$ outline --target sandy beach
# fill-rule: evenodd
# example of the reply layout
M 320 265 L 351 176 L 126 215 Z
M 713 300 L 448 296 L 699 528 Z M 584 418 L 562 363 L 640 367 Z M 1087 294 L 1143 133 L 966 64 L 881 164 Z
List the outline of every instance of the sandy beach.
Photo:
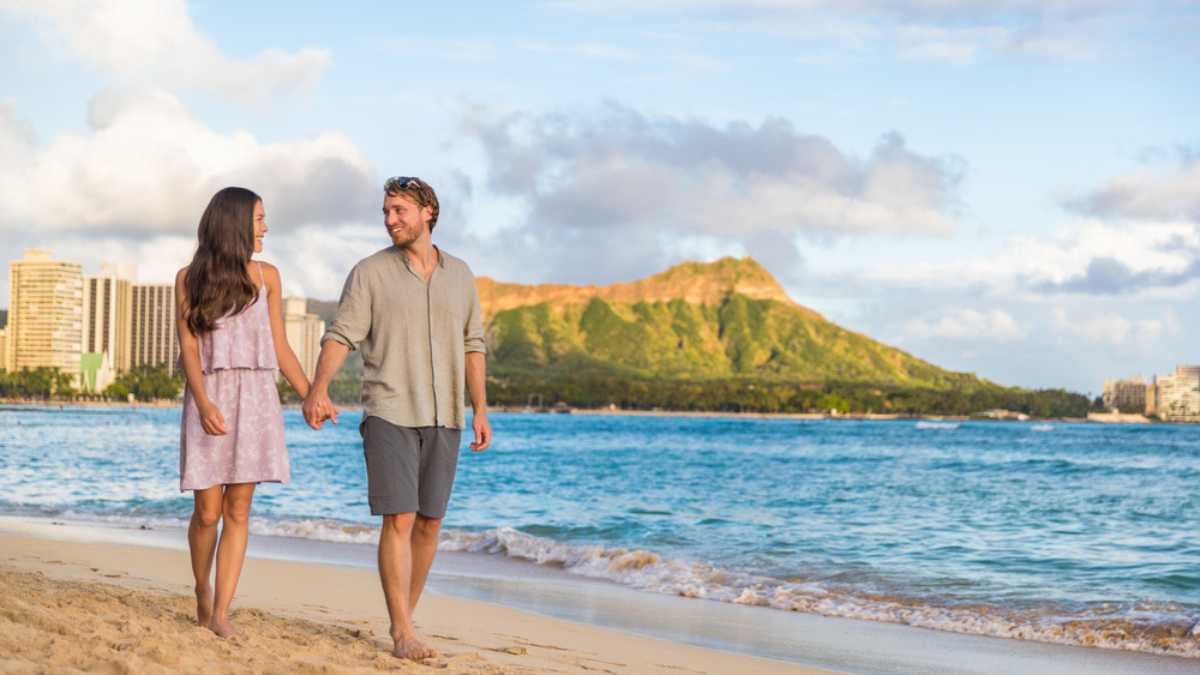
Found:
M 641 617 L 625 630 L 604 627 L 604 604 L 593 604 L 589 619 L 569 620 L 509 606 L 510 600 L 487 601 L 426 591 L 416 623 L 442 656 L 419 663 L 400 661 L 390 655 L 386 616 L 375 570 L 356 566 L 249 556 L 235 600 L 233 619 L 243 634 L 227 641 L 196 625 L 187 554 L 156 533 L 6 517 L 0 519 L 0 673 L 91 672 L 138 673 L 243 672 L 353 673 L 374 671 L 476 673 L 738 674 L 895 673 L 1054 673 L 1058 675 L 1200 672 L 1197 660 L 1105 649 L 1085 648 L 944 632 L 878 622 L 841 619 L 642 594 L 650 602 L 637 609 L 619 590 L 612 600 Z M 714 618 L 725 634 L 743 645 L 739 653 L 690 644 Z M 673 625 L 679 628 L 669 640 L 648 635 L 647 627 Z M 771 652 L 789 653 L 792 662 L 754 656 Z M 522 580 L 498 577 L 500 586 L 521 587 Z M 451 577 L 455 584 L 471 584 L 467 577 Z
M 486 603 L 438 595 L 423 598 L 417 625 L 443 655 L 420 663 L 404 662 L 390 656 L 386 616 L 374 571 L 337 566 L 248 558 L 232 616 L 243 635 L 225 641 L 195 625 L 186 552 L 113 544 L 59 541 L 0 532 L 0 672 L 254 672 L 346 673 L 390 670 L 413 673 L 436 672 L 505 674 L 530 673 L 823 673 L 827 671 L 658 640 L 537 615 Z

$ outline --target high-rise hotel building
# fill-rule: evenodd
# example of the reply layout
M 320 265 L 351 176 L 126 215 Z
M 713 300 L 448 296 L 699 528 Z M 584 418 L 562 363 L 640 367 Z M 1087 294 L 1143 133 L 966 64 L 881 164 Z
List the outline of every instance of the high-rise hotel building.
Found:
M 8 324 L 6 330 L 6 347 L 3 362 L 6 371 L 13 372 L 24 368 L 55 367 L 78 378 L 82 348 L 83 300 L 83 276 L 80 264 L 54 260 L 49 250 L 27 249 L 22 260 L 10 261 L 10 290 Z
M 131 346 L 130 334 L 132 303 L 132 292 L 134 272 L 131 266 L 119 266 L 106 264 L 99 275 L 89 275 L 84 278 L 83 307 L 83 352 L 105 354 L 114 373 L 119 375 L 129 370 Z
M 172 284 L 135 284 L 132 288 L 130 331 L 130 355 L 128 367 L 132 369 L 144 366 L 166 366 L 172 373 L 176 368 L 180 351 L 174 312 L 174 289 Z
M 1200 365 L 1179 365 L 1173 374 L 1158 376 L 1155 381 L 1157 391 L 1156 402 L 1156 411 L 1160 418 L 1170 421 L 1200 421 Z

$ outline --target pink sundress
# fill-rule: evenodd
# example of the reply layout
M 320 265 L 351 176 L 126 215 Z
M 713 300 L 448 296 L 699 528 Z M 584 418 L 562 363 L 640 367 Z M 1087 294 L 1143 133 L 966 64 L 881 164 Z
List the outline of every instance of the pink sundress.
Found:
M 261 286 L 256 300 L 242 311 L 219 320 L 214 330 L 199 337 L 199 350 L 205 390 L 224 417 L 227 433 L 219 436 L 207 434 L 201 426 L 198 408 L 189 388 L 185 387 L 180 446 L 180 490 L 186 491 L 233 483 L 290 482 L 290 466 L 284 438 L 282 411 L 276 384 L 277 361 L 271 330 L 265 281 L 259 264 Z

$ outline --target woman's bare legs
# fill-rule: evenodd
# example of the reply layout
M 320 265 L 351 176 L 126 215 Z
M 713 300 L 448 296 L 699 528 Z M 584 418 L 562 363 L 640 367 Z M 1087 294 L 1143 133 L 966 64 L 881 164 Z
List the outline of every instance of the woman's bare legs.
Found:
M 230 637 L 236 634 L 236 630 L 229 620 L 228 614 L 244 562 L 248 536 L 248 520 L 256 483 L 240 483 L 225 486 L 221 507 L 223 522 L 216 558 L 216 579 L 214 605 L 209 627 L 220 637 Z
M 197 602 L 197 619 L 200 626 L 209 627 L 213 610 L 213 596 L 210 578 L 216 545 L 223 493 L 223 487 L 218 485 L 202 490 L 194 490 L 194 508 L 188 528 L 188 540 L 195 583 L 195 591 Z

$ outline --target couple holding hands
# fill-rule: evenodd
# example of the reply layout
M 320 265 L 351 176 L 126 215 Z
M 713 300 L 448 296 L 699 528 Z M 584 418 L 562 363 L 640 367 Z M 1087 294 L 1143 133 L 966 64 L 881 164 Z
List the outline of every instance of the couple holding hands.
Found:
M 471 451 L 484 451 L 493 438 L 486 409 L 484 332 L 474 276 L 465 262 L 437 248 L 430 239 L 440 212 L 435 190 L 417 177 L 394 177 L 384 184 L 383 215 L 392 245 L 358 262 L 346 279 L 335 319 L 324 334 L 316 374 L 311 385 L 287 342 L 282 315 L 282 282 L 275 266 L 251 259 L 268 231 L 262 199 L 247 188 L 227 187 L 214 195 L 199 222 L 197 250 L 190 265 L 177 273 L 175 288 L 181 364 L 186 378 L 180 448 L 180 489 L 194 491 L 194 507 L 188 530 L 199 623 L 224 638 L 237 634 L 228 614 L 245 556 L 251 501 L 258 482 L 288 482 L 291 476 L 275 374 L 277 370 L 302 397 L 304 418 L 314 430 L 338 418 L 327 391 L 330 383 L 351 350 L 359 349 L 363 358 L 361 433 L 367 473 L 368 500 L 372 514 L 382 516 L 378 563 L 397 658 L 420 659 L 437 655 L 417 635 L 411 619 L 436 553 L 439 531 L 454 481 L 462 430 L 465 426 L 464 399 L 468 394 L 473 408 Z M 215 588 L 209 579 L 216 558 Z

